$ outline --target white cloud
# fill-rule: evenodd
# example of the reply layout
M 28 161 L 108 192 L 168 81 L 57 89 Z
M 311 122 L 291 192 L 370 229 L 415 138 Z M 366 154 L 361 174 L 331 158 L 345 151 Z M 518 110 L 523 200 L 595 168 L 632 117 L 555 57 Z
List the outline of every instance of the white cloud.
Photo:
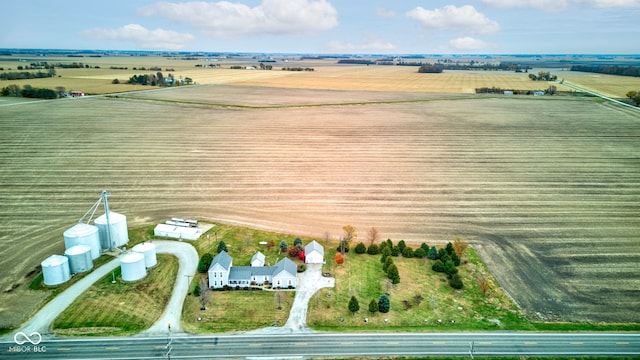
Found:
M 157 49 L 178 50 L 184 48 L 188 43 L 192 42 L 195 38 L 192 34 L 175 32 L 175 31 L 161 29 L 149 30 L 138 24 L 130 24 L 114 29 L 100 28 L 96 28 L 83 31 L 82 35 L 95 40 L 106 40 L 129 41 L 133 42 L 138 49 Z
M 470 37 L 462 37 L 449 41 L 449 45 L 453 50 L 463 52 L 475 51 L 482 50 L 486 50 L 495 48 L 495 44 L 488 43 L 481 40 Z
M 338 24 L 336 9 L 327 0 L 262 0 L 261 5 L 250 7 L 242 3 L 233 3 L 225 1 L 212 2 L 194 1 L 181 3 L 159 2 L 139 9 L 140 14 L 146 16 L 163 16 L 173 21 L 187 23 L 202 33 L 214 37 L 233 37 L 248 34 L 294 34 L 319 32 L 335 28 Z
M 599 8 L 625 7 L 640 7 L 640 0 L 574 0 L 576 4 L 591 6 Z
M 376 9 L 376 15 L 380 17 L 387 18 L 392 18 L 396 16 L 396 13 L 392 10 L 384 8 L 379 8 L 381 7 L 377 8 Z
M 571 6 L 583 6 L 601 8 L 626 7 L 640 7 L 640 0 L 481 0 L 486 4 L 492 6 L 506 8 L 532 8 L 547 11 L 556 11 L 565 9 Z
M 459 7 L 452 5 L 447 5 L 441 8 L 433 10 L 428 10 L 421 7 L 417 7 L 406 14 L 409 17 L 419 21 L 423 27 L 444 30 L 452 30 L 467 33 L 478 33 L 483 34 L 492 33 L 498 31 L 500 27 L 498 23 L 488 18 L 483 14 L 477 11 L 473 6 L 467 5 Z
M 365 38 L 363 43 L 359 44 L 346 43 L 338 41 L 331 41 L 328 46 L 330 52 L 341 53 L 383 52 L 391 51 L 396 49 L 395 45 L 380 38 L 374 37 Z

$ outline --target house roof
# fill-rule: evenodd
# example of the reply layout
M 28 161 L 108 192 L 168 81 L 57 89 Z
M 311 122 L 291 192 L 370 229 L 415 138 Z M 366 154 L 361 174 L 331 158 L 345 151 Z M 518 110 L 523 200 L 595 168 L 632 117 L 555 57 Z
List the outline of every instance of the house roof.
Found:
M 281 272 L 285 271 L 294 276 L 296 276 L 297 271 L 297 267 L 295 263 L 287 258 L 284 258 L 277 263 L 276 262 L 275 268 L 276 268 L 274 272 L 273 271 L 273 276 L 278 276 Z
M 232 259 L 225 251 L 221 251 L 212 261 L 209 269 L 211 269 L 217 264 L 218 264 L 226 270 L 228 271 L 231 266 L 232 263 Z
M 255 253 L 251 259 L 251 263 L 252 263 L 257 259 L 261 261 L 264 265 L 265 259 L 265 255 L 258 251 L 256 254 Z
M 262 276 L 267 275 L 269 276 L 273 274 L 276 267 L 274 266 L 263 266 L 259 267 L 251 267 L 251 275 L 254 276 Z
M 309 254 L 314 250 L 321 254 L 324 258 L 324 248 L 319 243 L 314 240 L 313 241 L 305 246 L 305 254 Z
M 245 266 L 232 266 L 229 272 L 229 280 L 250 280 L 251 276 L 251 267 Z

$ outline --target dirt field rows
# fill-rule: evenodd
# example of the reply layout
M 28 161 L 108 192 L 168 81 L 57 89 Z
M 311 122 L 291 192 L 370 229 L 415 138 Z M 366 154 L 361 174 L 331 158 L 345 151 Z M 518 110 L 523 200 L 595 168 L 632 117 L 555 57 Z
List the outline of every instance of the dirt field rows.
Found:
M 106 188 L 111 192 L 111 208 L 128 216 L 130 227 L 164 220 L 172 216 L 189 216 L 321 237 L 327 232 L 335 239 L 347 223 L 363 230 L 376 225 L 383 238 L 440 244 L 460 235 L 472 242 L 506 291 L 533 317 L 554 320 L 640 322 L 640 160 L 640 116 L 633 110 L 581 99 L 495 98 L 488 97 L 444 99 L 440 95 L 422 102 L 316 106 L 326 102 L 398 100 L 398 93 L 317 91 L 287 101 L 276 88 L 251 96 L 246 86 L 201 86 L 198 91 L 177 89 L 138 95 L 205 103 L 238 103 L 238 98 L 253 106 L 278 104 L 280 108 L 256 109 L 116 98 L 90 98 L 7 106 L 0 110 L 0 218 L 3 224 L 0 247 L 4 275 L 0 280 L 0 326 L 16 325 L 36 305 L 25 300 L 25 275 L 51 253 L 63 253 L 62 232 L 74 224 Z M 426 99 L 424 94 L 405 95 L 411 99 Z M 315 106 L 304 106 L 303 97 L 310 98 Z

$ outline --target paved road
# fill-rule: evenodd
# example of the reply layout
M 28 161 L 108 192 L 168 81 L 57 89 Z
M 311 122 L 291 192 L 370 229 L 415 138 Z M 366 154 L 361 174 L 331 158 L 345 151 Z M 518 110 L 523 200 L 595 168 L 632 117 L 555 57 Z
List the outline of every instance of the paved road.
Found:
M 27 342 L 22 349 L 12 342 L 0 342 L 0 359 L 156 359 L 167 358 L 167 352 L 172 359 L 185 358 L 208 358 L 312 357 L 325 356 L 337 357 L 410 356 L 468 356 L 472 343 L 475 356 L 547 356 L 551 355 L 582 356 L 594 355 L 640 357 L 640 334 L 626 333 L 568 333 L 500 332 L 460 333 L 350 333 L 330 334 L 326 333 L 304 334 L 189 336 L 174 337 L 167 348 L 168 337 L 55 340 L 44 340 L 37 350 Z
M 144 333 L 153 334 L 159 333 L 167 334 L 167 323 L 172 323 L 172 331 L 180 331 L 180 320 L 183 303 L 189 288 L 187 282 L 190 278 L 184 275 L 194 276 L 198 261 L 198 256 L 194 247 L 187 243 L 172 241 L 154 241 L 157 253 L 167 253 L 178 257 L 180 264 L 175 287 L 169 303 L 160 319 L 149 329 Z M 95 282 L 110 273 L 119 266 L 119 259 L 117 258 L 95 270 L 57 296 L 43 307 L 38 313 L 18 330 L 28 334 L 35 332 L 45 335 L 50 333 L 51 326 L 56 317 Z M 13 334 L 4 338 L 9 339 Z

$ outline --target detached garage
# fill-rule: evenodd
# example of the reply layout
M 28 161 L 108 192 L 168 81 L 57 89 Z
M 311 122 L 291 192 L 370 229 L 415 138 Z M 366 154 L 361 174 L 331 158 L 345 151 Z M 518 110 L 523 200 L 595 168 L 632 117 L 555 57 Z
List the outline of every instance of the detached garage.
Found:
M 306 256 L 305 259 L 305 263 L 323 263 L 324 257 L 324 249 L 319 243 L 314 240 L 310 244 L 306 245 L 304 251 Z

